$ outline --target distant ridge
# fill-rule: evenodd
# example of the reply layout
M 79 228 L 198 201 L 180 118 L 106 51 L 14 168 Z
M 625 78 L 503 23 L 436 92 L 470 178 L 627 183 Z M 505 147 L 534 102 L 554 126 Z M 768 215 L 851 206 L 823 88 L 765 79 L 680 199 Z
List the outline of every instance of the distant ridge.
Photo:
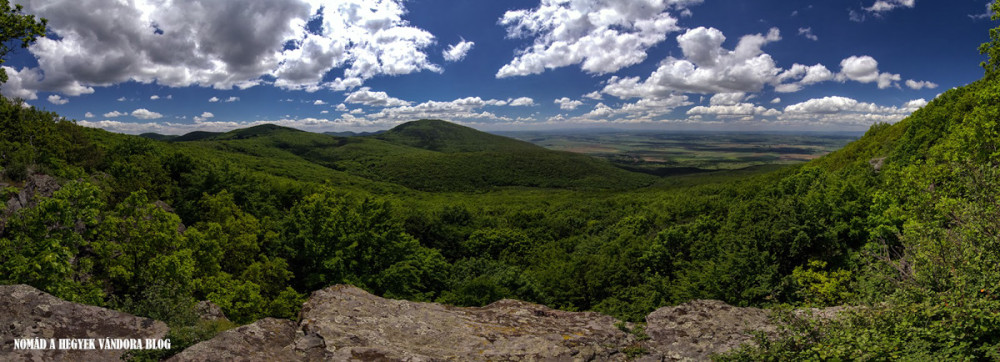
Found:
M 512 151 L 538 150 L 543 148 L 526 142 L 487 133 L 475 129 L 444 121 L 423 119 L 402 124 L 388 131 L 372 136 L 372 137 L 396 144 L 419 148 L 427 150 L 447 153 L 470 152 L 497 151 L 507 152 Z
M 334 132 L 325 132 L 322 134 L 338 137 L 357 137 L 370 136 L 380 134 L 386 132 L 385 130 L 378 130 L 380 131 L 366 132 L 354 132 L 350 131 Z
M 194 131 L 180 136 L 174 137 L 168 140 L 174 142 L 196 141 L 210 139 L 222 134 L 221 132 Z

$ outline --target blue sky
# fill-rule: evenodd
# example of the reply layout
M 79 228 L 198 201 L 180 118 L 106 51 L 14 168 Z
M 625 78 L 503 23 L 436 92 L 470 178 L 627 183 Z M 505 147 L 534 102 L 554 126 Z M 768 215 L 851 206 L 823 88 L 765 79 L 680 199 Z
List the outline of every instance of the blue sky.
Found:
M 986 16 L 986 0 L 737 1 L 733 0 L 408 0 L 246 0 L 242 1 L 90 0 L 15 0 L 31 13 L 49 18 L 49 36 L 16 55 L 4 65 L 11 80 L 0 87 L 0 93 L 61 114 L 84 125 L 129 133 L 156 132 L 176 135 L 196 130 L 221 131 L 269 122 L 312 131 L 376 130 L 419 118 L 439 118 L 487 130 L 610 128 L 737 130 L 863 130 L 875 122 L 897 122 L 944 91 L 979 79 L 983 73 L 977 48 L 995 24 Z

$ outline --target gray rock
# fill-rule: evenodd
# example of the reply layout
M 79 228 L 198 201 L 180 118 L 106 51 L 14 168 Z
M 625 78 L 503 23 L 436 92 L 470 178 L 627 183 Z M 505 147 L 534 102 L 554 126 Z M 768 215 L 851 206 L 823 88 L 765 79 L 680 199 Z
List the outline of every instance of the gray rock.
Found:
M 96 339 L 113 338 L 146 339 L 161 339 L 165 337 L 169 328 L 161 322 L 103 308 L 67 302 L 29 286 L 23 285 L 0 285 L 0 349 L 0 361 L 46 361 L 57 360 L 80 361 L 104 361 L 119 360 L 126 350 L 102 350 L 99 346 L 94 350 L 14 350 L 14 339 L 27 338 L 58 339 L 62 338 L 95 339 L 94 344 L 97 345 Z
M 766 309 L 733 307 L 718 301 L 698 300 L 674 307 L 664 307 L 647 316 L 646 332 L 652 337 L 644 342 L 618 329 L 614 318 L 593 312 L 565 312 L 526 302 L 504 300 L 479 308 L 464 308 L 380 298 L 355 287 L 340 285 L 314 292 L 302 309 L 299 323 L 269 319 L 225 332 L 214 338 L 191 347 L 174 357 L 171 361 L 244 360 L 323 361 L 625 361 L 625 348 L 643 348 L 647 353 L 635 359 L 642 361 L 708 360 L 712 354 L 725 352 L 752 341 L 751 331 L 759 330 L 773 336 L 778 329 Z M 812 318 L 832 318 L 839 309 L 813 309 L 797 314 Z
M 773 335 L 778 330 L 770 321 L 769 312 L 763 309 L 734 307 L 720 301 L 708 300 L 695 300 L 679 306 L 660 308 L 647 316 L 646 332 L 651 338 L 647 344 L 653 355 L 659 355 L 668 360 L 707 360 L 711 354 L 728 351 L 752 340 L 751 331 L 760 330 Z
M 304 359 L 304 355 L 294 352 L 294 340 L 301 335 L 295 322 L 281 319 L 266 318 L 254 323 L 229 330 L 221 333 L 209 341 L 203 342 L 190 347 L 168 360 L 172 362 L 195 361 L 292 361 Z
M 195 306 L 195 310 L 201 320 L 212 321 L 223 320 L 228 321 L 228 319 L 225 315 L 221 308 L 210 301 L 204 300 L 206 301 L 199 301 Z
M 646 333 L 652 338 L 644 343 L 650 353 L 646 360 L 687 361 L 696 361 L 709 360 L 712 354 L 723 353 L 737 348 L 743 344 L 753 344 L 753 332 L 763 332 L 771 338 L 777 337 L 778 325 L 771 317 L 771 311 L 749 307 L 735 307 L 717 300 L 695 300 L 678 306 L 659 308 L 647 317 Z M 843 307 L 801 309 L 793 311 L 793 315 L 800 318 L 832 319 L 848 308 Z
M 883 168 L 886 157 L 881 157 L 879 158 L 874 158 L 870 160 L 869 159 L 869 163 L 875 172 L 878 173 Z
M 2 235 L 6 225 L 7 219 L 17 211 L 26 208 L 34 207 L 38 201 L 38 197 L 51 197 L 54 192 L 58 190 L 60 186 L 56 180 L 48 175 L 40 174 L 31 174 L 19 192 L 6 201 L 6 204 L 0 204 L 0 235 Z
M 54 192 L 58 190 L 60 186 L 56 180 L 50 176 L 42 174 L 34 174 L 29 176 L 20 192 L 7 201 L 5 215 L 10 215 L 23 208 L 28 208 L 34 206 L 37 202 L 37 197 L 51 197 Z
M 461 308 L 432 303 L 409 302 L 380 298 L 355 287 L 338 285 L 315 292 L 303 307 L 300 324 L 296 330 L 273 327 L 277 322 L 266 320 L 223 333 L 211 340 L 200 343 L 175 356 L 175 361 L 268 359 L 293 360 L 430 361 L 449 360 L 548 360 L 557 361 L 624 360 L 622 348 L 636 343 L 635 337 L 615 328 L 615 318 L 591 312 L 580 313 L 560 311 L 534 304 L 510 300 L 503 300 L 481 308 Z

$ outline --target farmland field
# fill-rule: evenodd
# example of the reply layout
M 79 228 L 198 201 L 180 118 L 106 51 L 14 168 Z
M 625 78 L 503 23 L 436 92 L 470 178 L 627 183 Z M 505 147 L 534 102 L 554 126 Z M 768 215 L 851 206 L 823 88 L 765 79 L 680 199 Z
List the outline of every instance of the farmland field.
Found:
M 530 142 L 550 149 L 585 154 L 607 159 L 623 167 L 643 172 L 664 175 L 704 171 L 740 169 L 754 166 L 799 163 L 815 159 L 835 150 L 860 137 L 860 133 L 839 132 L 835 133 L 738 133 L 678 132 L 606 131 L 573 133 L 561 132 L 507 132 L 502 135 Z

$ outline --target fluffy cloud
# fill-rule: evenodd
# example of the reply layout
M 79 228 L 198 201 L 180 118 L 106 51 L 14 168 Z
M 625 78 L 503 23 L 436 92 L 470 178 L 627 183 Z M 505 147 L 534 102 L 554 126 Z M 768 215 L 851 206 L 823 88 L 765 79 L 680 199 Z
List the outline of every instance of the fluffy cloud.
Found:
M 199 116 L 192 117 L 194 121 L 199 123 L 207 120 L 214 117 L 214 114 L 208 111 L 204 112 Z
M 103 116 L 106 118 L 113 118 L 128 115 L 128 113 L 126 113 L 115 111 L 110 111 L 112 112 L 105 113 Z
M 746 98 L 746 94 L 741 92 L 736 92 L 734 93 L 719 93 L 712 96 L 710 100 L 710 105 L 714 106 L 718 105 L 723 106 L 729 106 L 738 104 Z
M 218 102 L 221 100 L 217 97 L 212 96 L 208 101 L 208 102 L 213 103 Z
M 51 103 L 57 105 L 62 105 L 67 103 L 70 101 L 67 99 L 65 99 L 58 95 L 53 94 L 55 95 L 51 95 L 46 99 Z
M 665 40 L 668 33 L 680 30 L 676 19 L 667 12 L 671 9 L 680 9 L 700 3 L 702 0 L 635 0 L 631 1 L 593 0 L 567 1 L 562 0 L 542 0 L 537 8 L 507 11 L 498 22 L 506 28 L 508 38 L 533 38 L 533 44 L 519 51 L 516 57 L 497 72 L 497 78 L 538 74 L 546 70 L 578 64 L 588 73 L 602 74 L 611 73 L 643 61 L 649 48 Z
M 455 62 L 462 60 L 473 47 L 475 43 L 470 41 L 465 41 L 463 38 L 458 44 L 450 45 L 447 50 L 443 51 L 443 56 L 446 61 Z
M 533 99 L 528 97 L 519 97 L 519 98 L 508 100 L 508 104 L 511 106 L 531 106 L 535 105 L 535 103 Z
M 135 118 L 147 120 L 152 119 L 158 119 L 163 117 L 163 115 L 159 113 L 148 110 L 144 108 L 140 108 L 133 111 L 131 114 Z
M 866 11 L 878 14 L 896 9 L 902 7 L 909 8 L 913 8 L 915 5 L 915 0 L 877 0 L 872 6 L 865 8 Z
M 900 74 L 883 73 L 878 70 L 878 62 L 873 58 L 869 56 L 852 56 L 841 61 L 841 65 L 842 69 L 840 74 L 837 75 L 837 79 L 842 81 L 847 79 L 863 83 L 868 83 L 877 82 L 878 88 L 883 89 L 891 87 L 898 87 L 898 83 L 901 79 Z
M 713 115 L 725 118 L 730 117 L 763 116 L 771 117 L 780 115 L 782 112 L 775 109 L 769 109 L 765 107 L 756 105 L 749 103 L 740 103 L 731 105 L 712 105 L 708 107 L 702 106 L 694 107 L 687 111 L 687 115 Z
M 866 126 L 876 122 L 883 122 L 894 123 L 904 118 L 921 107 L 927 104 L 927 100 L 921 99 L 913 100 L 905 103 L 901 106 L 882 106 L 872 103 L 862 102 L 846 97 L 834 96 L 812 99 L 785 107 L 783 114 L 778 117 L 778 121 L 790 123 L 832 124 Z
M 223 102 L 229 103 L 234 102 L 236 102 L 240 100 L 240 97 L 232 96 L 228 98 Z
M 371 91 L 369 87 L 364 87 L 351 93 L 346 97 L 345 102 L 355 104 L 362 104 L 367 106 L 384 107 L 393 107 L 410 105 L 411 102 L 389 96 L 386 92 L 379 91 L 375 92 Z M 341 108 L 339 105 L 337 110 L 342 111 L 346 111 L 346 106 Z
M 84 116 L 86 118 L 92 118 L 96 116 L 94 114 L 90 112 L 86 112 Z
M 620 78 L 616 76 L 610 79 L 602 92 L 621 98 L 646 97 L 652 96 L 663 97 L 675 92 L 712 94 L 711 93 L 757 92 L 763 89 L 764 85 L 775 81 L 781 69 L 777 67 L 773 59 L 761 49 L 764 45 L 781 39 L 779 30 L 773 27 L 767 35 L 760 34 L 748 35 L 741 38 L 734 50 L 723 49 L 722 45 L 726 38 L 719 29 L 699 27 L 688 31 L 676 38 L 684 55 L 684 60 L 668 56 L 647 79 L 642 81 L 637 77 Z
M 692 104 L 686 95 L 673 95 L 668 97 L 656 99 L 641 99 L 635 102 L 623 104 L 621 107 L 615 108 L 599 102 L 592 110 L 578 117 L 567 117 L 560 115 L 549 119 L 549 123 L 643 123 L 658 122 L 668 120 L 670 114 L 674 109 Z
M 925 88 L 930 89 L 934 89 L 938 87 L 938 84 L 931 82 L 927 81 L 923 81 L 907 80 L 905 83 L 907 87 L 916 90 L 920 90 Z
M 800 90 L 805 86 L 835 79 L 835 76 L 828 68 L 821 64 L 817 64 L 812 66 L 807 66 L 799 64 L 794 64 L 790 69 L 786 70 L 779 75 L 777 80 L 778 84 L 775 87 L 775 91 L 785 93 L 796 92 Z M 790 83 L 784 83 L 789 81 L 793 81 Z
M 559 105 L 560 109 L 567 110 L 573 110 L 582 105 L 584 102 L 577 100 L 573 100 L 567 97 L 561 97 L 563 98 L 555 99 L 554 103 Z
M 776 98 L 772 99 L 770 103 L 775 104 L 781 103 L 781 98 Z
M 339 90 L 359 86 L 367 79 L 380 75 L 399 75 L 425 70 L 440 71 L 440 67 L 429 62 L 424 49 L 434 43 L 434 37 L 426 31 L 412 26 L 403 18 L 405 11 L 401 0 L 282 0 L 213 1 L 201 0 L 166 2 L 147 0 L 129 1 L 107 0 L 23 0 L 26 11 L 49 19 L 49 28 L 56 36 L 40 39 L 28 49 L 38 60 L 38 68 L 6 69 L 11 79 L 4 87 L 3 95 L 34 99 L 38 91 L 56 92 L 69 96 L 92 93 L 95 88 L 131 81 L 177 87 L 196 85 L 220 89 L 245 88 L 261 84 L 264 76 L 274 77 L 274 85 L 284 88 L 314 90 L 325 87 Z M 325 83 L 322 78 L 335 69 L 343 69 L 343 77 Z M 320 27 L 306 27 L 308 21 L 317 21 Z M 254 21 L 236 21 L 232 19 L 250 19 Z
M 498 107 L 513 107 L 534 105 L 534 100 L 527 97 L 506 100 L 488 99 L 483 99 L 479 97 L 466 97 L 445 102 L 441 101 L 429 101 L 414 105 L 406 105 L 394 107 L 387 107 L 376 113 L 366 115 L 365 118 L 385 122 L 398 123 L 420 119 L 442 119 L 452 121 L 498 121 L 509 122 L 513 120 L 508 117 L 499 116 L 494 113 L 480 110 L 486 106 Z
M 149 98 L 152 100 L 156 100 L 160 99 L 160 96 L 158 95 L 153 95 Z
M 313 103 L 313 105 L 326 105 L 327 103 L 325 101 L 321 100 L 315 100 Z

